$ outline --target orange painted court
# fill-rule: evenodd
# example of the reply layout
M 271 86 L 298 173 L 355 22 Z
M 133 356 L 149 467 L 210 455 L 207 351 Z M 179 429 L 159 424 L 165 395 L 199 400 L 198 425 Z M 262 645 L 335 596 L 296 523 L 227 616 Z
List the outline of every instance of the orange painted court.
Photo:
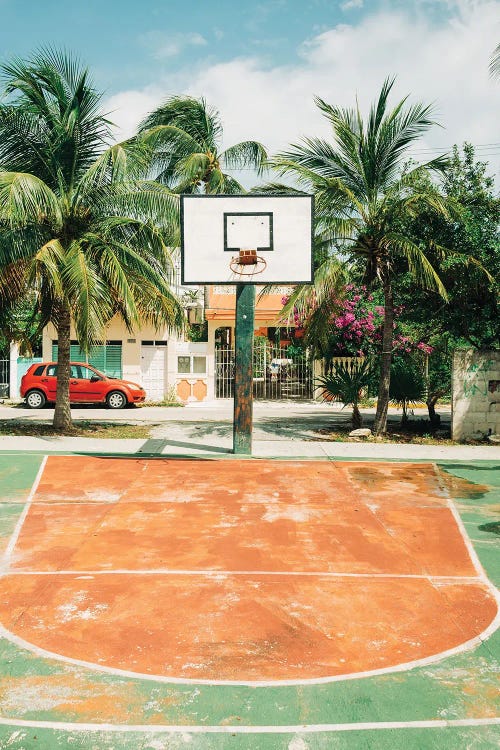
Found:
M 43 466 L 11 543 L 9 572 L 1 579 L 0 622 L 23 644 L 42 653 L 101 669 L 168 680 L 267 684 L 333 680 L 396 669 L 433 660 L 478 638 L 496 617 L 497 604 L 487 579 L 483 576 L 448 496 L 444 476 L 431 464 L 312 461 L 148 459 L 50 455 Z

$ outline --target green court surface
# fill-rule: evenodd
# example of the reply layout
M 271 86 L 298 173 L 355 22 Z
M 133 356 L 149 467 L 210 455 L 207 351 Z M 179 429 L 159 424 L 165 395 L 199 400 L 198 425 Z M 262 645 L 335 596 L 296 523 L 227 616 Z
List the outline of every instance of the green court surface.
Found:
M 500 747 L 500 630 L 488 633 L 474 648 L 410 669 L 363 677 L 308 684 L 257 686 L 187 682 L 183 684 L 105 672 L 48 657 L 26 648 L 6 631 L 0 639 L 0 750 L 56 750 L 64 747 L 85 750 L 244 750 L 476 750 Z M 474 463 L 442 462 L 437 465 L 447 477 L 450 495 L 488 578 L 496 586 L 500 586 L 500 467 L 491 461 Z M 0 554 L 12 555 L 13 541 L 44 458 L 39 454 L 0 454 Z

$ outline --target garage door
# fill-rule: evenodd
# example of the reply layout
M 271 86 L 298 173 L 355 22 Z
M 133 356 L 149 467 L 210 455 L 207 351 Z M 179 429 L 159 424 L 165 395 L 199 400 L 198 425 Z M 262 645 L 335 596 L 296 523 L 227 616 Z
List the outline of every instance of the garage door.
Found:
M 141 383 L 146 391 L 148 401 L 162 401 L 165 397 L 167 386 L 167 342 L 161 341 L 143 341 L 141 344 Z

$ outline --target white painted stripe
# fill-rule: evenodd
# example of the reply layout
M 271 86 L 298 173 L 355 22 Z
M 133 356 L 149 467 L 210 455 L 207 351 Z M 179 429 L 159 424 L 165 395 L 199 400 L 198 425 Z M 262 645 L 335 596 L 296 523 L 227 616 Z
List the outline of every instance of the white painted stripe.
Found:
M 208 569 L 192 570 L 160 568 L 161 569 L 113 569 L 85 570 L 69 569 L 48 571 L 38 570 L 19 570 L 11 569 L 8 576 L 74 576 L 135 575 L 196 576 L 219 577 L 225 576 L 280 577 L 306 577 L 384 579 L 399 579 L 424 580 L 465 584 L 470 583 L 484 583 L 483 577 L 477 576 L 447 576 L 427 574 L 360 573 L 335 572 L 323 571 L 293 571 L 229 570 Z
M 495 617 L 488 627 L 478 635 L 457 646 L 427 657 L 378 669 L 355 672 L 338 675 L 306 679 L 266 680 L 224 680 L 184 678 L 139 672 L 104 666 L 96 663 L 64 656 L 44 649 L 21 638 L 10 631 L 0 624 L 0 636 L 14 643 L 21 648 L 26 649 L 43 658 L 55 659 L 66 664 L 74 665 L 102 673 L 170 684 L 199 684 L 237 686 L 264 687 L 307 685 L 322 684 L 395 673 L 429 665 L 471 649 L 479 645 L 494 633 L 500 625 L 500 611 L 497 606 L 497 612 Z
M 475 727 L 500 725 L 500 717 L 452 719 L 381 722 L 343 723 L 300 725 L 189 725 L 170 725 L 154 724 L 118 725 L 107 723 L 87 723 L 43 721 L 0 718 L 0 725 L 42 729 L 51 729 L 60 731 L 109 732 L 128 733 L 139 732 L 155 734 L 159 733 L 182 734 L 310 734 L 316 733 L 408 729 L 433 729 L 457 727 Z
M 175 684 L 192 684 L 260 686 L 264 687 L 294 685 L 320 684 L 355 679 L 399 672 L 434 663 L 476 647 L 492 635 L 500 625 L 500 594 L 487 577 L 471 544 L 461 520 L 452 501 L 448 500 L 449 507 L 454 517 L 479 576 L 482 585 L 489 589 L 497 604 L 497 613 L 490 625 L 480 634 L 458 646 L 425 658 L 384 668 L 315 679 L 288 680 L 243 681 L 188 679 L 142 673 L 103 666 L 92 662 L 70 658 L 41 648 L 15 635 L 0 624 L 0 634 L 20 647 L 27 649 L 43 658 L 52 658 L 65 663 L 88 668 L 94 671 L 140 679 Z M 210 571 L 210 575 L 222 575 L 221 571 Z M 435 581 L 436 577 L 424 576 L 430 580 Z M 358 574 L 344 574 L 349 577 Z M 248 572 L 242 572 L 246 575 L 253 574 Z M 102 574 L 110 572 L 102 570 Z M 366 575 L 371 578 L 374 574 Z M 86 575 L 82 571 L 79 575 Z
M 434 468 L 440 485 L 446 497 L 448 507 L 457 525 L 457 527 L 461 535 L 470 558 L 479 578 L 480 578 L 498 595 L 498 593 L 489 579 L 472 544 L 464 524 L 452 499 L 447 489 L 442 480 L 442 476 L 438 466 L 434 463 Z
M 483 567 L 468 535 L 467 531 L 461 518 L 452 500 L 450 498 L 448 502 L 450 510 L 456 522 L 473 565 L 479 577 L 480 578 L 491 586 L 491 584 Z
M 26 518 L 33 501 L 33 499 L 39 485 L 48 457 L 46 454 L 42 460 L 42 461 L 22 512 L 18 520 L 5 551 L 0 570 L 2 572 L 8 569 L 9 565 L 10 565 L 13 552 L 16 545 Z

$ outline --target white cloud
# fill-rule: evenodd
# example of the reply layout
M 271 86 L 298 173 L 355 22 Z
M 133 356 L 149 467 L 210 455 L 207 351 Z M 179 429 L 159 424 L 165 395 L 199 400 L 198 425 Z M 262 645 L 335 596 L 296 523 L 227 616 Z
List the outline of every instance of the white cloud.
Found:
M 140 92 L 124 92 L 111 99 L 117 109 L 114 118 L 127 134 L 147 111 L 172 94 L 202 95 L 221 111 L 227 144 L 250 138 L 260 140 L 272 151 L 282 148 L 306 135 L 328 135 L 328 125 L 312 102 L 315 94 L 329 102 L 344 106 L 353 106 L 357 94 L 363 110 L 376 96 L 384 79 L 396 74 L 395 101 L 410 92 L 410 101 L 434 102 L 437 118 L 444 129 L 434 127 L 421 146 L 443 148 L 467 140 L 477 143 L 498 142 L 498 101 L 500 85 L 489 78 L 488 65 L 491 52 L 497 43 L 498 7 L 496 0 L 453 0 L 454 11 L 438 27 L 423 10 L 422 0 L 417 0 L 418 12 L 381 10 L 364 16 L 355 24 L 341 24 L 302 43 L 294 65 L 269 68 L 258 58 L 237 58 L 227 62 L 201 66 L 196 70 L 181 70 Z M 449 5 L 452 0 L 435 0 Z
M 109 98 L 105 103 L 105 110 L 111 120 L 117 127 L 114 133 L 117 141 L 121 141 L 133 135 L 138 125 L 145 115 L 154 109 L 158 105 L 162 98 L 161 93 L 158 89 L 152 87 L 141 91 L 123 91 Z
M 348 11 L 354 9 L 358 9 L 362 8 L 364 4 L 364 0 L 346 0 L 345 2 L 341 3 L 341 10 L 346 11 Z
M 207 40 L 200 34 L 196 32 L 167 34 L 159 31 L 151 31 L 141 36 L 140 41 L 143 46 L 149 49 L 155 59 L 165 59 L 177 56 L 187 48 L 193 46 L 197 47 L 207 45 Z

